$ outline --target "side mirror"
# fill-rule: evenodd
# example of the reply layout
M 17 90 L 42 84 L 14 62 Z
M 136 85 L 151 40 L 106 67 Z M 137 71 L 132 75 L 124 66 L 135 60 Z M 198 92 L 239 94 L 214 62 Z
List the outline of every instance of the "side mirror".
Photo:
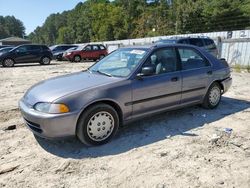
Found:
M 137 74 L 137 78 L 142 79 L 143 76 L 150 76 L 154 74 L 155 74 L 155 68 L 152 66 L 146 66 L 148 67 L 143 67 L 141 71 L 142 72 Z

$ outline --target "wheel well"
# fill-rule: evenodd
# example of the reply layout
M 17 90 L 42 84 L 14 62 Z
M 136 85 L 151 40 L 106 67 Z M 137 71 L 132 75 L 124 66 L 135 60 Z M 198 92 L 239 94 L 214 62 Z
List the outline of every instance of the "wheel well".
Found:
M 50 59 L 51 61 L 51 58 L 49 56 L 45 55 L 41 57 L 40 60 L 41 60 L 46 57 Z
M 216 80 L 215 82 L 214 80 L 214 83 L 218 83 L 222 91 L 223 90 L 224 92 L 224 87 L 220 80 Z
M 97 105 L 95 104 L 99 104 L 101 103 L 109 105 L 115 109 L 118 114 L 120 124 L 122 124 L 123 120 L 123 116 L 122 111 L 119 105 L 116 103 L 112 101 L 106 100 L 102 100 L 104 101 L 98 101 L 93 103 L 89 105 L 83 110 L 78 118 L 77 123 L 77 125 L 80 118 L 85 111 L 92 106 Z

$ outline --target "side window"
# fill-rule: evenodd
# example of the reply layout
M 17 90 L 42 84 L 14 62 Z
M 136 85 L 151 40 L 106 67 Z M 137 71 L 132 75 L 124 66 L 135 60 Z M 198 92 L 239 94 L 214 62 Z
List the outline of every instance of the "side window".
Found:
M 204 45 L 201 39 L 197 38 L 192 38 L 190 39 L 189 40 L 191 45 L 194 45 L 199 47 L 203 47 Z
M 33 45 L 35 46 L 29 46 L 28 51 L 36 52 L 41 50 L 41 47 L 37 45 Z
M 93 50 L 99 50 L 99 47 L 95 45 L 92 46 Z
M 22 46 L 18 48 L 17 47 L 16 52 L 21 53 L 27 52 L 28 48 L 27 50 L 27 46 Z
M 205 67 L 210 65 L 209 64 L 199 53 L 192 49 L 188 48 L 179 48 L 178 51 L 180 56 L 181 62 L 182 70 L 187 70 L 199 68 Z
M 83 49 L 86 51 L 91 51 L 91 46 L 87 46 Z
M 152 54 L 142 67 L 150 66 L 154 68 L 155 70 L 155 74 L 161 74 L 166 73 L 173 72 L 177 70 L 177 60 L 176 53 L 174 48 L 164 48 L 166 49 L 162 49 L 158 50 Z
M 86 51 L 90 51 L 91 50 L 91 46 L 87 46 L 83 49 Z

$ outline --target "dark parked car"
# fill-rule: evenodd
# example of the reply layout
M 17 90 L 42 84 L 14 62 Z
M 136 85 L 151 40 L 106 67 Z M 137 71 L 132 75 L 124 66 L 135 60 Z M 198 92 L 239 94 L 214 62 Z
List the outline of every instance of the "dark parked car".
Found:
M 0 51 L 0 56 L 5 53 L 8 52 L 14 48 L 15 47 L 4 47 L 6 48 L 1 48 Z
M 59 45 L 51 46 L 50 48 L 53 54 L 53 58 L 59 61 L 63 60 L 63 53 L 69 49 L 75 47 L 77 48 L 79 46 L 75 45 L 61 44 L 63 45 Z
M 197 46 L 202 48 L 216 57 L 218 57 L 218 51 L 216 46 L 213 40 L 207 37 L 179 37 L 181 38 L 177 38 L 163 39 L 155 42 L 157 43 L 174 44 L 178 43 L 179 44 L 188 44 Z
M 42 65 L 46 65 L 50 64 L 50 62 L 53 56 L 50 50 L 47 46 L 43 45 L 32 45 L 28 44 L 30 45 L 21 45 L 15 48 L 14 48 L 8 52 L 1 55 L 0 56 L 0 63 L 5 67 L 12 67 L 15 65 L 13 64 L 23 63 L 27 63 L 38 62 Z
M 230 69 L 228 65 L 225 61 L 221 61 L 202 49 L 191 45 L 172 44 L 170 45 L 160 45 L 137 47 L 130 47 L 118 49 L 85 71 L 80 72 L 54 78 L 39 83 L 29 89 L 19 103 L 21 112 L 27 125 L 33 133 L 42 137 L 51 138 L 70 136 L 76 135 L 83 143 L 90 145 L 97 145 L 106 143 L 114 136 L 119 126 L 132 120 L 140 118 L 171 109 L 181 108 L 190 105 L 201 104 L 206 108 L 212 109 L 218 106 L 221 99 L 221 95 L 227 91 L 231 85 L 232 81 L 230 74 Z
M 79 62 L 82 60 L 87 60 L 85 59 L 92 60 L 96 61 L 96 60 L 104 58 L 108 53 L 106 48 L 104 45 L 98 44 L 90 44 L 85 46 L 80 47 L 77 49 L 71 52 L 65 53 L 63 57 L 66 59 L 71 60 L 69 61 Z

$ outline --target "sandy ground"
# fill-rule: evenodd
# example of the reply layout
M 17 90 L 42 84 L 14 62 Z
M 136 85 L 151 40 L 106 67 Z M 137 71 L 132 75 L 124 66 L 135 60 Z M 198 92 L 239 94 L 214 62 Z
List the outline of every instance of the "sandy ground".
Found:
M 169 187 L 235 187 L 250 188 L 250 74 L 244 73 L 233 73 L 233 85 L 229 92 L 225 94 L 219 107 L 214 110 L 206 110 L 200 107 L 196 106 L 165 113 L 136 122 L 121 128 L 115 138 L 108 144 L 97 147 L 86 147 L 74 138 L 60 141 L 50 141 L 34 137 L 32 133 L 25 127 L 16 104 L 27 89 L 35 83 L 44 79 L 81 70 L 91 65 L 91 63 L 69 63 L 65 62 L 55 63 L 49 66 L 20 66 L 12 68 L 0 68 L 0 187 L 112 187 L 154 187 L 158 188 Z M 4 130 L 12 125 L 17 125 L 15 130 Z M 232 133 L 225 133 L 224 128 L 232 128 Z

